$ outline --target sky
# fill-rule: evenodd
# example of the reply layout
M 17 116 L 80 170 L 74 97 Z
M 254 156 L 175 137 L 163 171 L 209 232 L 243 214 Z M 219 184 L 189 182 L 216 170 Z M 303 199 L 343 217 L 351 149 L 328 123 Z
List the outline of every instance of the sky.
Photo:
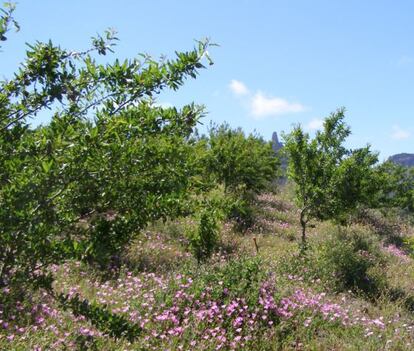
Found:
M 247 133 L 256 132 L 269 140 L 274 131 L 288 133 L 294 125 L 301 124 L 311 135 L 321 126 L 323 119 L 338 108 L 346 107 L 346 122 L 351 128 L 352 134 L 347 143 L 350 148 L 362 147 L 369 143 L 381 160 L 400 152 L 414 152 L 414 1 L 408 0 L 312 0 L 272 0 L 213 0 L 207 1 L 185 0 L 119 1 L 99 0 L 19 0 L 15 16 L 21 26 L 20 32 L 9 34 L 0 54 L 0 79 L 10 78 L 24 58 L 26 43 L 51 40 L 62 47 L 80 52 L 90 46 L 90 38 L 110 27 L 117 30 L 119 39 L 115 54 L 108 56 L 107 60 L 131 58 L 141 53 L 147 53 L 156 58 L 164 54 L 173 59 L 175 51 L 185 51 L 193 48 L 196 40 L 208 37 L 220 46 L 208 50 L 215 64 L 202 71 L 196 80 L 189 79 L 179 91 L 161 93 L 157 99 L 160 104 L 180 106 L 193 102 L 205 105 L 207 114 L 202 120 L 201 131 L 205 131 L 210 121 L 217 123 L 226 121 L 233 127 L 242 127 Z M 48 117 L 43 114 L 37 122 L 45 123 Z

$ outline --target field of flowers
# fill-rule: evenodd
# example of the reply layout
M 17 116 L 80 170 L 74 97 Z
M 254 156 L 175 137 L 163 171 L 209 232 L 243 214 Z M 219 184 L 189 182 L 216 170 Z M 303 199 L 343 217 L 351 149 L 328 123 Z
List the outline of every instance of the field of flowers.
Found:
M 55 278 L 54 294 L 41 289 L 25 298 L 12 295 L 7 287 L 0 292 L 5 303 L 0 306 L 0 350 L 274 350 L 410 350 L 414 348 L 414 328 L 413 307 L 410 302 L 414 293 L 414 263 L 405 247 L 389 242 L 367 224 L 354 226 L 354 232 L 363 233 L 361 241 L 338 240 L 330 234 L 336 230 L 332 224 L 317 224 L 310 236 L 311 248 L 307 256 L 300 255 L 294 234 L 299 232 L 295 207 L 280 195 L 265 194 L 259 198 L 256 225 L 245 234 L 234 233 L 230 224 L 225 225 L 222 230 L 220 249 L 207 264 L 198 264 L 187 251 L 187 241 L 182 231 L 188 223 L 157 224 L 141 235 L 125 254 L 122 265 L 110 273 L 96 271 L 79 262 L 72 261 L 50 268 Z M 111 332 L 99 318 L 89 318 L 87 313 L 64 307 L 59 296 L 66 296 L 67 301 L 81 301 L 86 311 L 106 311 L 107 320 L 124 332 Z M 397 233 L 401 238 L 412 235 L 410 226 L 406 226 Z M 361 280 L 349 280 L 347 269 L 351 269 L 354 277 L 362 276 Z M 253 242 L 253 236 L 258 246 L 258 253 Z M 347 252 L 347 257 L 340 256 L 340 252 Z

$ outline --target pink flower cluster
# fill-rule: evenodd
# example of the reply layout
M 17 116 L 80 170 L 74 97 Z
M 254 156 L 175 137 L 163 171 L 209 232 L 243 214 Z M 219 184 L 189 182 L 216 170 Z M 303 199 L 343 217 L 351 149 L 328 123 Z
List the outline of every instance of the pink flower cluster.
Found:
M 280 221 L 278 224 L 278 226 L 282 229 L 288 229 L 290 226 L 290 224 L 286 222 Z
M 389 244 L 391 245 L 385 246 L 383 247 L 386 252 L 400 259 L 405 262 L 409 262 L 410 260 L 410 259 L 405 252 L 393 244 Z
M 264 339 L 272 335 L 280 323 L 292 323 L 307 328 L 319 322 L 338 324 L 342 327 L 362 327 L 366 337 L 382 333 L 386 325 L 395 321 L 385 321 L 383 317 L 371 318 L 364 313 L 347 306 L 345 298 L 340 302 L 334 302 L 323 293 L 316 293 L 310 289 L 297 288 L 290 294 L 280 296 L 273 277 L 262 283 L 257 291 L 248 296 L 233 291 L 221 281 L 200 290 L 190 276 L 178 274 L 167 276 L 160 276 L 153 273 L 143 273 L 136 275 L 129 272 L 123 277 L 111 282 L 90 281 L 86 280 L 83 285 L 74 285 L 71 279 L 63 280 L 60 289 L 70 295 L 79 294 L 107 306 L 113 313 L 121 314 L 142 328 L 139 341 L 146 350 L 160 350 L 166 345 L 175 345 L 173 349 L 208 349 L 225 350 L 247 349 L 260 339 Z M 88 338 L 100 338 L 105 337 L 82 317 L 69 316 L 54 306 L 53 302 L 45 292 L 41 297 L 41 302 L 28 309 L 22 302 L 16 302 L 15 307 L 16 315 L 9 315 L 5 318 L 3 309 L 0 305 L 0 326 L 3 330 L 2 334 L 11 342 L 26 335 L 40 330 L 49 332 L 56 337 L 52 349 L 71 348 L 78 334 Z M 26 316 L 26 324 L 19 325 L 18 321 L 22 314 Z M 64 267 L 61 272 L 66 278 L 67 271 Z M 411 331 L 412 326 L 406 326 L 407 331 Z

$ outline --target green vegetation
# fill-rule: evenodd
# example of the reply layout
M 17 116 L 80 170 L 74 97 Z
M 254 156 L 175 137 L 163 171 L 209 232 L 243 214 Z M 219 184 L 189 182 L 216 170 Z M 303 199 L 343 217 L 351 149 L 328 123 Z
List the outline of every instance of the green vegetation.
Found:
M 289 176 L 294 182 L 296 186 L 295 192 L 298 205 L 300 209 L 300 221 L 302 228 L 302 243 L 306 243 L 306 227 L 311 219 L 325 220 L 332 219 L 342 221 L 361 205 L 369 205 L 377 190 L 373 167 L 377 161 L 377 156 L 370 151 L 369 147 L 353 150 L 346 149 L 343 144 L 345 140 L 350 134 L 350 129 L 344 122 L 344 109 L 340 109 L 325 119 L 323 131 L 318 131 L 314 139 L 310 140 L 309 134 L 303 132 L 302 128 L 298 125 L 286 138 L 285 151 L 289 160 Z
M 378 167 L 378 173 L 381 178 L 382 176 L 381 197 L 381 202 L 389 207 L 395 207 L 406 213 L 414 213 L 414 168 L 409 168 L 397 165 L 391 162 L 385 162 Z
M 350 350 L 411 350 L 413 345 L 414 277 L 413 171 L 386 163 L 380 164 L 368 147 L 349 151 L 343 144 L 350 133 L 342 108 L 326 118 L 323 129 L 312 140 L 299 125 L 285 136 L 289 182 L 277 187 L 281 165 L 270 144 L 257 135 L 249 135 L 226 124 L 211 127 L 207 135 L 199 136 L 195 128 L 205 110 L 192 103 L 180 109 L 159 107 L 153 98 L 164 89 L 176 90 L 211 61 L 207 52 L 209 41 L 200 41 L 191 52 L 177 52 L 175 59 L 156 61 L 148 57 L 101 65 L 95 56 L 112 52 L 117 39 L 113 31 L 93 39 L 91 48 L 83 52 L 67 51 L 49 42 L 28 46 L 27 59 L 12 79 L 0 82 L 0 349 L 9 350 Z M 0 25 L 0 40 L 5 41 L 10 26 L 19 27 L 13 18 L 13 5 L 3 9 Z M 52 110 L 50 123 L 34 128 L 30 123 L 44 109 Z
M 155 107 L 150 98 L 164 88 L 177 89 L 187 77 L 196 77 L 209 42 L 200 42 L 193 51 L 178 54 L 175 60 L 157 62 L 148 57 L 110 64 L 97 64 L 92 54 L 106 55 L 117 39 L 112 32 L 107 32 L 105 38 L 95 38 L 91 49 L 84 52 L 67 51 L 50 43 L 37 43 L 29 48 L 26 60 L 12 80 L 1 83 L 0 130 L 1 145 L 0 168 L 1 189 L 0 194 L 0 220 L 2 224 L 0 281 L 31 279 L 38 270 L 62 259 L 79 258 L 98 263 L 104 269 L 113 259 L 148 222 L 161 218 L 176 217 L 184 208 L 192 177 L 192 146 L 188 139 L 202 112 L 202 108 L 191 104 L 180 109 Z M 45 109 L 53 109 L 51 123 L 34 129 L 29 128 L 29 120 Z
M 207 147 L 209 151 L 207 163 L 209 172 L 213 175 L 218 183 L 223 185 L 226 193 L 232 192 L 236 193 L 247 192 L 259 193 L 267 189 L 269 185 L 276 177 L 279 163 L 271 147 L 270 142 L 265 142 L 260 136 L 254 135 L 245 136 L 244 132 L 240 129 L 232 129 L 226 124 L 218 126 L 211 126 L 207 142 Z

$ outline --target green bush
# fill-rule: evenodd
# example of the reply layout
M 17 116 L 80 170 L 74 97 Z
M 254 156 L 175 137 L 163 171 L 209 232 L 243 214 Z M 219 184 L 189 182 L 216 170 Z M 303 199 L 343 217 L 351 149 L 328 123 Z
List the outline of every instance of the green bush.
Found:
M 252 227 L 254 223 L 256 218 L 255 203 L 255 194 L 248 192 L 242 192 L 240 193 L 236 193 L 228 196 L 231 200 L 229 209 L 228 218 L 235 221 L 235 227 L 236 231 L 243 232 L 248 229 Z
M 378 297 L 386 286 L 385 274 L 383 269 L 386 262 L 377 242 L 366 231 L 340 228 L 318 249 L 315 269 L 326 283 L 330 285 L 333 290 L 340 291 L 352 290 L 356 293 L 361 293 L 372 298 Z
M 187 234 L 189 241 L 191 251 L 199 263 L 204 260 L 210 258 L 218 243 L 219 239 L 219 222 L 221 218 L 219 209 L 213 205 L 207 203 L 206 207 L 201 209 L 199 213 L 197 213 L 198 221 L 198 226 L 195 228 L 190 228 Z
M 387 286 L 385 267 L 387 262 L 385 256 L 381 251 L 378 240 L 368 231 L 362 228 L 337 227 L 323 242 L 310 244 L 306 251 L 293 255 L 282 262 L 280 268 L 281 272 L 292 274 L 298 276 L 307 281 L 313 281 L 320 280 L 324 288 L 334 292 L 343 292 L 350 291 L 370 299 L 374 299 L 387 292 Z

